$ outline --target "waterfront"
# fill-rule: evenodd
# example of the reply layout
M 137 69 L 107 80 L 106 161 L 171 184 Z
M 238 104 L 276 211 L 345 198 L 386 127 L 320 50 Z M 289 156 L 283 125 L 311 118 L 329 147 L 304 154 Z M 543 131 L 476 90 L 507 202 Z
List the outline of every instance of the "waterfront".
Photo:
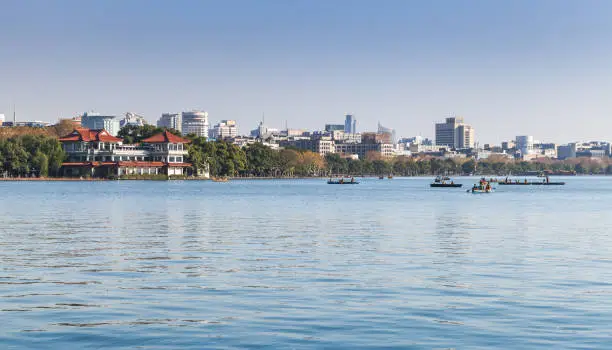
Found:
M 324 179 L 214 182 L 209 181 L 29 182 L 1 182 L 0 227 L 0 348 L 16 349 L 121 348 L 141 347 L 160 349 L 193 348 L 369 348 L 382 347 L 423 348 L 608 349 L 612 343 L 612 218 L 605 212 L 612 197 L 612 177 L 566 177 L 566 186 L 499 186 L 494 194 L 477 197 L 464 192 L 478 178 L 456 178 L 464 189 L 431 189 L 428 185 L 432 178 L 361 179 L 357 186 L 328 186 Z

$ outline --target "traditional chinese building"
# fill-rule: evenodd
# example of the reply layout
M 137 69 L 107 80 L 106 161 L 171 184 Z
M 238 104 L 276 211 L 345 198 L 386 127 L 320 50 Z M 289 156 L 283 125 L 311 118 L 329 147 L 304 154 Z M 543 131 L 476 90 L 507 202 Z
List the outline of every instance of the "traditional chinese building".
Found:
M 193 175 L 192 164 L 186 162 L 187 150 L 185 146 L 190 141 L 166 131 L 143 140 L 141 144 L 124 144 L 122 139 L 112 136 L 105 130 L 93 130 L 85 128 L 78 128 L 68 135 L 59 139 L 69 159 L 62 166 L 63 176 L 119 177 L 125 175 L 157 175 L 161 174 L 170 176 Z M 208 176 L 208 171 L 204 171 L 197 175 Z

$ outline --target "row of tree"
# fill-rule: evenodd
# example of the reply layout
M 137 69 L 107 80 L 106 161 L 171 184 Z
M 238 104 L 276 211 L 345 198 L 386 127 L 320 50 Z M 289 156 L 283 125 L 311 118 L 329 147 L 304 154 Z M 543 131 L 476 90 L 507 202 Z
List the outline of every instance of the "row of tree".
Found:
M 48 136 L 43 134 L 35 135 L 24 134 L 6 138 L 0 138 L 0 176 L 5 177 L 59 176 L 62 163 L 66 157 L 60 143 L 56 137 Z
M 514 161 L 499 157 L 477 161 L 473 159 L 398 156 L 393 158 L 381 158 L 379 154 L 371 153 L 363 159 L 354 159 L 342 157 L 337 154 L 329 154 L 324 157 L 310 151 L 291 148 L 275 150 L 261 143 L 254 143 L 242 148 L 224 141 L 208 141 L 204 138 L 188 135 L 191 142 L 188 146 L 188 161 L 192 163 L 196 170 L 205 168 L 208 163 L 211 176 L 303 177 L 318 176 L 326 176 L 330 174 L 347 175 L 385 175 L 408 176 L 431 175 L 456 175 L 467 174 L 490 175 L 522 174 L 527 172 L 558 171 L 575 172 L 579 174 L 612 174 L 612 163 L 611 159 L 576 158 L 563 161 L 548 159 L 528 162 L 522 161 Z M 72 124 L 65 122 L 49 128 L 0 128 L 0 176 L 59 176 L 62 162 L 66 157 L 57 138 L 72 131 Z M 137 143 L 165 129 L 148 125 L 143 127 L 129 126 L 122 128 L 118 136 L 124 139 L 124 143 Z M 181 135 L 176 130 L 169 130 L 174 134 Z
M 431 175 L 462 175 L 466 174 L 487 175 L 504 175 L 513 174 L 517 175 L 533 172 L 551 171 L 556 172 L 562 171 L 581 174 L 612 174 L 612 160 L 580 158 L 563 161 L 549 159 L 529 162 L 494 158 L 477 161 L 473 159 L 423 157 L 419 158 L 402 156 L 387 159 L 369 155 L 364 159 L 354 159 L 343 157 L 337 154 L 328 154 L 324 157 L 310 151 L 289 148 L 278 151 L 260 143 L 255 143 L 243 148 L 221 141 L 209 142 L 202 138 L 193 138 L 189 150 L 189 158 L 196 168 L 201 167 L 207 162 L 210 166 L 211 175 L 216 176 L 301 177 L 336 175 L 378 175 L 412 176 Z

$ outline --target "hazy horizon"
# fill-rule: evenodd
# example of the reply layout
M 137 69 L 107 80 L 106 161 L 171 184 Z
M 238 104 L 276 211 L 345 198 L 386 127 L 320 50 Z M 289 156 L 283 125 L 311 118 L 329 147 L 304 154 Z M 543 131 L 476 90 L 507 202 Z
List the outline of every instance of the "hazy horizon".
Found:
M 11 14 L 2 21 L 0 63 L 0 112 L 12 120 L 12 105 L 16 104 L 18 120 L 54 120 L 93 110 L 106 114 L 121 115 L 128 111 L 142 114 L 153 124 L 162 113 L 196 109 L 208 111 L 211 124 L 223 119 L 236 119 L 242 134 L 256 127 L 264 111 L 268 126 L 282 128 L 287 120 L 290 128 L 322 129 L 325 123 L 343 123 L 345 112 L 356 115 L 359 130 L 375 130 L 378 122 L 397 131 L 398 136 L 434 137 L 434 123 L 457 114 L 474 127 L 478 143 L 496 143 L 526 134 L 544 142 L 566 142 L 609 138 L 604 130 L 612 128 L 610 93 L 612 85 L 611 74 L 612 3 L 601 0 L 583 1 L 447 1 L 290 1 L 124 1 L 110 0 L 101 2 L 24 0 L 3 2 L 3 12 Z

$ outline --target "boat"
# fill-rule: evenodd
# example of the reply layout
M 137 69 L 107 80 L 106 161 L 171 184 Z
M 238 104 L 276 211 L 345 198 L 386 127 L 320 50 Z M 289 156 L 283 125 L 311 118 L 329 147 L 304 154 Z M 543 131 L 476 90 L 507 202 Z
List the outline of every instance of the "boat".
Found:
M 455 188 L 462 187 L 462 184 L 456 184 L 448 177 L 441 177 L 439 176 L 434 179 L 434 182 L 430 184 L 430 187 L 439 188 L 444 188 L 446 187 L 451 188 Z M 449 181 L 451 182 L 446 182 Z
M 488 193 L 492 193 L 493 191 L 492 189 L 486 190 L 476 189 L 472 188 L 471 190 L 467 190 L 468 194 L 470 192 L 474 194 L 481 194 Z
M 390 175 L 389 174 L 388 179 L 392 179 L 393 177 L 394 176 Z
M 432 183 L 431 182 L 430 187 L 441 188 L 447 187 L 450 188 L 457 188 L 462 187 L 462 184 L 448 183 Z
M 469 193 L 477 194 L 486 193 L 491 193 L 493 192 L 493 188 L 491 187 L 490 183 L 483 178 L 482 178 L 479 183 L 480 184 L 474 184 L 474 186 L 470 189 L 466 191 Z
M 550 185 L 565 185 L 565 182 L 552 182 L 550 181 L 548 176 L 545 176 L 545 179 L 541 181 L 527 181 L 527 179 L 523 180 L 524 181 L 517 180 L 513 181 L 506 178 L 505 180 L 501 181 L 498 182 L 499 185 L 545 185 L 543 186 Z
M 215 182 L 227 182 L 230 180 L 226 177 L 212 177 L 211 180 Z
M 551 185 L 565 185 L 565 182 L 540 182 L 534 181 L 536 182 L 515 181 L 511 181 L 505 182 L 507 181 L 502 181 L 497 183 L 500 185 L 544 185 L 542 186 Z
M 379 176 L 379 179 L 384 179 L 384 176 Z
M 339 178 L 341 179 L 334 180 L 331 178 L 326 182 L 329 184 L 349 185 L 355 184 L 359 184 L 360 183 L 353 178 L 351 178 L 346 180 L 343 178 Z

